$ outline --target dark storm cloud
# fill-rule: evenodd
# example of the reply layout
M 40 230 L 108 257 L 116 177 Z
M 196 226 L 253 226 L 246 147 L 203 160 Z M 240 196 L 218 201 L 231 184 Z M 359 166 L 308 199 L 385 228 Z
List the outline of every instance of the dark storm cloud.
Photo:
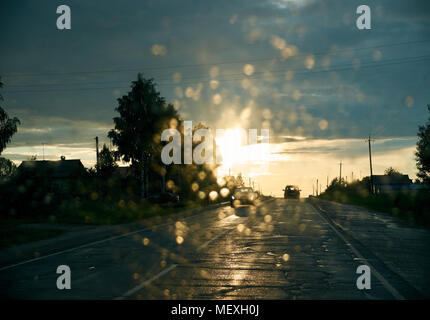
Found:
M 274 154 L 295 155 L 295 154 L 304 155 L 308 154 L 318 156 L 331 156 L 339 158 L 347 156 L 349 159 L 354 158 L 361 157 L 366 154 L 368 147 L 364 139 L 350 139 L 339 142 L 320 139 L 315 139 L 295 140 L 291 139 L 282 145 L 282 149 L 280 151 L 274 152 Z M 372 142 L 373 147 L 372 152 L 375 155 L 383 155 L 395 151 L 403 152 L 401 150 L 408 149 L 416 143 L 415 137 L 405 137 L 403 138 L 389 138 L 379 139 Z

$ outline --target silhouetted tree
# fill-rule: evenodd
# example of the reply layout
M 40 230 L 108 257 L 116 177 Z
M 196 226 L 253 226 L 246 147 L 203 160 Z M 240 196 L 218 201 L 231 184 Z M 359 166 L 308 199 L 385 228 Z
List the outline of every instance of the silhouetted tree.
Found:
M 16 133 L 17 129 L 17 125 L 21 123 L 20 122 L 19 119 L 15 117 L 11 119 L 1 106 L 0 107 L 0 155 L 7 145 L 11 140 L 11 137 Z M 0 88 L 4 86 L 3 85 L 0 78 Z M 0 94 L 0 101 L 3 101 L 3 98 Z
M 243 173 L 239 173 L 237 176 L 228 176 L 224 178 L 226 181 L 225 186 L 231 191 L 233 191 L 235 188 L 242 187 L 246 184 L 245 183 L 242 174 Z
M 243 179 L 242 172 L 241 174 L 240 172 L 236 178 L 236 183 L 238 187 L 241 187 L 245 185 L 243 184 L 245 184 Z
M 132 166 L 140 172 L 140 180 L 142 187 L 142 197 L 147 196 L 149 170 L 152 156 L 160 150 L 160 143 L 155 142 L 165 128 L 169 128 L 173 118 L 179 124 L 179 116 L 172 104 L 167 104 L 165 100 L 156 89 L 153 79 L 146 79 L 140 74 L 138 74 L 137 80 L 132 82 L 131 91 L 126 95 L 118 99 L 118 106 L 115 110 L 119 113 L 119 116 L 114 118 L 115 128 L 109 132 L 108 137 L 112 139 L 113 144 L 119 149 L 115 152 L 118 158 L 126 162 L 132 161 Z
M 108 147 L 104 144 L 102 149 L 99 154 L 99 162 L 98 166 L 97 171 L 101 176 L 111 176 L 114 172 L 115 170 L 118 166 L 115 161 L 115 155 L 113 151 L 110 151 Z
M 16 166 L 11 160 L 1 157 L 0 158 L 0 178 L 3 178 L 12 176 L 16 171 Z
M 167 183 L 171 179 L 175 180 L 175 187 L 169 189 L 174 192 L 180 193 L 182 199 L 195 200 L 207 200 L 207 195 L 212 191 L 217 191 L 219 187 L 218 188 L 217 180 L 214 174 L 214 171 L 217 166 L 215 163 L 211 164 L 185 164 L 164 166 L 167 170 Z M 196 131 L 200 129 L 210 129 L 209 127 L 201 123 L 197 123 L 192 130 L 192 135 L 195 136 Z M 184 127 L 180 126 L 178 129 L 181 134 L 182 143 L 181 152 L 184 153 Z M 194 141 L 193 139 L 192 146 L 193 150 L 202 141 Z M 204 194 L 204 198 L 201 198 Z
M 422 126 L 419 126 L 417 146 L 415 156 L 416 154 L 416 162 L 418 171 L 417 176 L 425 182 L 430 184 L 430 116 L 426 124 Z M 430 105 L 427 105 L 428 110 L 430 113 Z

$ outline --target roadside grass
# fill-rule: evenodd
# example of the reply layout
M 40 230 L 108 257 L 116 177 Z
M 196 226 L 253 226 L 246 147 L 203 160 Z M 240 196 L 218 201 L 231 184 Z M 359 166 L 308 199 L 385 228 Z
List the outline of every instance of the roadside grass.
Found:
M 191 202 L 178 205 L 165 205 L 151 204 L 145 201 L 138 203 L 132 200 L 128 201 L 121 200 L 117 203 L 106 203 L 98 201 L 84 200 L 86 201 L 66 202 L 61 204 L 58 209 L 52 215 L 48 217 L 49 222 L 54 223 L 79 224 L 92 225 L 109 225 L 134 222 L 156 216 L 163 216 L 189 209 L 201 207 L 202 204 Z
M 54 211 L 48 216 L 44 215 L 30 219 L 20 218 L 6 218 L 0 219 L 0 249 L 2 249 L 26 243 L 56 237 L 64 233 L 66 231 L 56 229 L 55 226 L 59 224 L 82 225 L 110 225 L 135 222 L 155 216 L 165 216 L 186 210 L 207 206 L 209 203 L 190 201 L 176 205 L 170 204 L 151 204 L 145 201 L 138 203 L 131 200 L 127 201 L 122 200 L 117 203 L 111 203 L 99 201 L 85 200 L 83 201 L 70 201 L 64 202 Z M 43 227 L 33 225 L 43 223 Z
M 226 201 L 227 199 L 220 198 L 218 201 L 188 201 L 177 204 L 152 204 L 146 201 L 136 202 L 132 200 L 121 200 L 116 203 L 97 200 L 72 200 L 64 201 L 54 210 L 48 215 L 42 215 L 36 216 L 30 219 L 7 217 L 0 219 L 0 249 L 29 242 L 46 239 L 58 236 L 66 231 L 56 229 L 55 226 L 59 224 L 80 225 L 111 225 L 135 222 L 156 216 L 167 216 L 182 211 L 199 208 Z M 270 199 L 272 197 L 263 196 L 262 200 Z M 43 226 L 31 226 L 36 224 L 43 224 Z
M 374 195 L 344 192 L 338 191 L 334 191 L 329 193 L 324 193 L 319 196 L 321 199 L 333 201 L 345 204 L 355 205 L 379 212 L 388 214 L 401 219 L 410 225 L 429 228 L 430 226 L 430 198 L 428 194 L 419 192 L 412 193 L 384 194 Z
M 32 228 L 31 226 L 21 227 L 24 224 L 29 224 L 37 222 L 33 220 L 15 219 L 0 220 L 0 249 L 2 249 L 22 244 L 29 242 L 51 238 L 56 237 L 62 234 L 63 230 L 39 228 Z

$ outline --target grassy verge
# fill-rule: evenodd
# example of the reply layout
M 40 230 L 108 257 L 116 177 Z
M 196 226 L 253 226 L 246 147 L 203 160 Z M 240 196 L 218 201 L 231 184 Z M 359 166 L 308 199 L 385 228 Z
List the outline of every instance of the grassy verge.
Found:
M 156 216 L 163 216 L 190 209 L 201 207 L 206 204 L 195 202 L 189 202 L 176 205 L 165 205 L 151 204 L 145 201 L 138 203 L 131 200 L 127 202 L 122 200 L 117 203 L 105 203 L 97 201 L 87 201 L 62 204 L 55 213 L 48 218 L 50 222 L 73 224 L 100 225 L 109 225 L 134 222 Z
M 204 203 L 194 202 L 189 202 L 178 205 L 163 205 L 151 204 L 147 202 L 137 203 L 130 201 L 121 201 L 115 204 L 98 201 L 87 201 L 63 202 L 50 216 L 41 216 L 30 220 L 26 219 L 12 218 L 0 219 L 0 247 L 1 249 L 29 242 L 55 237 L 60 235 L 65 231 L 55 229 L 55 224 L 100 225 L 110 225 L 134 222 L 156 216 L 165 216 L 189 209 L 202 207 L 208 205 Z M 46 224 L 46 227 L 31 227 L 36 224 Z M 52 228 L 48 227 L 52 224 Z
M 51 229 L 33 228 L 30 226 L 22 227 L 23 224 L 35 223 L 37 221 L 31 221 L 19 219 L 9 219 L 0 221 L 0 248 L 2 249 L 22 244 L 39 240 L 43 240 L 61 235 L 64 232 L 61 230 Z
M 392 215 L 401 219 L 411 225 L 426 227 L 430 227 L 430 196 L 426 193 L 412 193 L 384 194 L 375 195 L 352 193 L 337 191 L 327 193 L 323 193 L 320 197 L 321 199 L 333 201 L 345 204 L 357 205 L 368 209 Z

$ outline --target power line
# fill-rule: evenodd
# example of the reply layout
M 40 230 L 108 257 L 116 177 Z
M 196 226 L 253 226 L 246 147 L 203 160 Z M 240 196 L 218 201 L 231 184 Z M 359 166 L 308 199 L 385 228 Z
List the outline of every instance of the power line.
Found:
M 373 63 L 360 66 L 361 69 L 382 67 L 392 65 L 397 65 L 407 63 L 421 62 L 429 60 L 430 56 L 419 56 L 417 57 L 407 57 L 389 60 L 389 61 L 378 63 Z M 40 92 L 76 91 L 111 89 L 120 89 L 129 88 L 129 86 L 125 87 L 111 86 L 113 87 L 80 88 L 65 88 L 41 90 L 4 90 L 9 93 Z M 295 75 L 324 73 L 329 72 L 334 72 L 347 71 L 352 69 L 357 70 L 355 66 L 351 64 L 352 65 L 338 66 L 335 68 L 319 70 L 311 70 L 296 72 Z M 220 81 L 226 82 L 233 81 L 237 81 L 245 79 L 254 80 L 258 80 L 265 76 L 265 71 L 260 73 L 256 73 L 255 76 L 244 77 L 242 73 L 228 75 L 230 76 L 239 76 L 239 78 L 235 78 L 217 79 Z M 171 82 L 165 83 L 157 83 L 161 86 L 177 86 L 183 84 L 191 84 L 196 82 L 194 81 L 183 81 L 180 83 Z M 274 74 L 284 73 L 286 70 L 276 71 L 272 72 L 272 76 Z M 210 81 L 206 76 L 206 80 L 202 80 L 202 82 Z M 125 83 L 127 81 L 121 81 L 117 83 Z M 185 80 L 191 80 L 190 78 Z M 114 81 L 110 83 L 116 83 Z
M 329 68 L 309 70 L 303 68 L 278 70 L 270 72 L 273 75 L 282 74 L 287 71 L 291 71 L 295 73 L 295 75 L 322 72 L 338 71 L 338 68 L 346 68 L 349 70 L 352 66 L 355 70 L 356 66 L 352 63 L 348 64 L 339 65 Z M 380 62 L 370 61 L 358 68 L 366 68 L 381 65 L 385 65 L 409 62 L 418 62 L 422 59 L 426 60 L 430 58 L 430 55 L 419 56 L 405 57 L 390 59 Z M 230 77 L 239 76 L 241 80 L 245 75 L 241 72 L 239 73 L 233 73 L 225 74 L 220 77 L 213 78 L 206 76 L 196 76 L 186 77 L 181 80 L 181 83 L 187 83 L 188 80 L 196 80 L 200 79 L 224 81 Z M 53 86 L 72 85 L 76 84 L 80 85 L 84 83 L 81 82 L 72 83 L 42 84 L 18 85 L 12 85 L 7 88 L 21 88 L 34 87 Z M 88 82 L 83 84 L 89 85 L 93 85 L 109 83 L 129 83 L 129 80 L 114 80 L 112 81 L 108 81 Z M 260 72 L 256 72 L 251 76 L 245 77 L 248 79 L 255 79 L 265 75 L 265 70 Z M 167 84 L 171 83 L 171 77 L 166 78 L 158 78 L 157 81 L 168 81 Z M 161 85 L 164 83 L 157 82 Z
M 56 72 L 25 73 L 7 73 L 2 75 L 5 77 L 26 77 L 39 76 L 62 75 L 76 75 L 87 74 L 110 73 L 126 72 L 135 71 L 139 71 L 143 69 L 148 70 L 159 70 L 172 69 L 185 68 L 209 66 L 213 66 L 229 64 L 263 61 L 269 61 L 275 59 L 280 59 L 277 57 L 265 57 L 263 58 L 247 59 L 213 62 L 209 63 L 189 64 L 183 64 L 166 66 L 162 66 L 138 68 L 137 67 L 121 69 L 111 69 L 87 71 L 78 71 Z M 430 39 L 421 40 L 404 42 L 386 44 L 366 47 L 354 48 L 322 52 L 311 54 L 313 53 L 301 53 L 290 58 L 302 57 L 311 55 L 316 56 L 335 54 L 344 52 L 357 51 L 380 48 L 423 43 L 430 42 Z

